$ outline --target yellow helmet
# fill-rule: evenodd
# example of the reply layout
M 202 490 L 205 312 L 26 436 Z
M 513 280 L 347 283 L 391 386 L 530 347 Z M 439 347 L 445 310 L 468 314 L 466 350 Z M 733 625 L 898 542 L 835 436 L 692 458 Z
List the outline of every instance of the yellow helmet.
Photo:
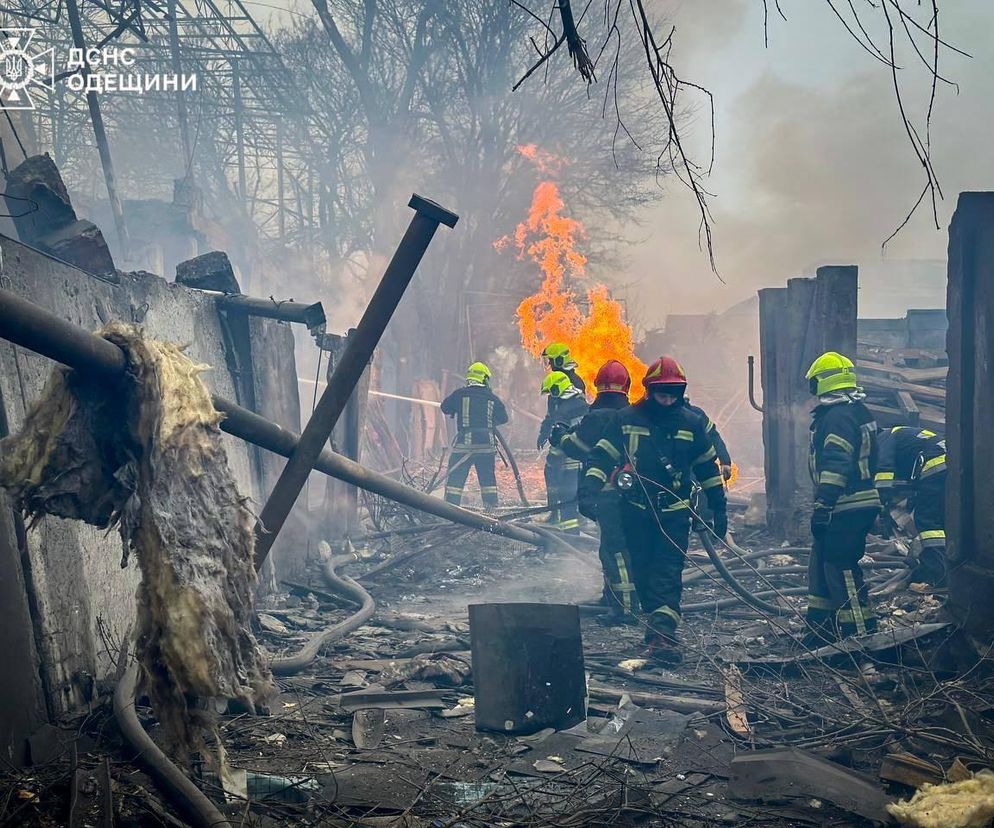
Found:
M 542 357 L 549 361 L 551 367 L 555 370 L 560 371 L 565 368 L 572 368 L 576 366 L 575 362 L 571 357 L 569 347 L 563 343 L 551 343 L 542 351 Z
M 549 394 L 554 397 L 560 397 L 573 387 L 570 379 L 565 373 L 558 371 L 553 371 L 544 378 L 541 389 L 543 394 Z
M 474 385 L 487 385 L 492 376 L 492 372 L 487 365 L 481 362 L 475 362 L 467 368 L 466 378 L 467 384 Z
M 812 363 L 805 376 L 809 381 L 809 388 L 813 395 L 820 396 L 834 391 L 846 389 L 855 389 L 857 385 L 857 378 L 854 364 L 851 359 L 842 354 L 835 352 L 826 352 L 820 356 Z

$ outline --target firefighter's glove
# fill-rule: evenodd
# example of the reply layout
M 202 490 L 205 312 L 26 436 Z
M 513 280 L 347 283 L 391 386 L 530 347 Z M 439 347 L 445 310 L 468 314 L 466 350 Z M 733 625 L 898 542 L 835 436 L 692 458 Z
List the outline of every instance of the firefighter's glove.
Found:
M 546 442 L 546 438 L 544 435 L 540 435 L 537 440 L 536 446 L 539 451 L 541 451 Z
M 578 503 L 578 510 L 580 514 L 589 519 L 595 521 L 597 520 L 597 500 L 595 496 L 589 494 L 585 495 L 581 494 Z
M 816 505 L 811 516 L 810 529 L 812 536 L 817 538 L 822 536 L 826 533 L 832 518 L 832 510 L 826 506 Z
M 552 425 L 549 440 L 551 446 L 558 447 L 564 436 L 571 430 L 567 424 L 561 422 L 557 422 Z
M 727 511 L 723 508 L 714 510 L 713 521 L 713 530 L 719 539 L 725 539 L 728 529 L 728 522 Z
M 732 476 L 732 465 L 721 465 L 720 469 L 722 477 L 726 481 L 730 480 Z

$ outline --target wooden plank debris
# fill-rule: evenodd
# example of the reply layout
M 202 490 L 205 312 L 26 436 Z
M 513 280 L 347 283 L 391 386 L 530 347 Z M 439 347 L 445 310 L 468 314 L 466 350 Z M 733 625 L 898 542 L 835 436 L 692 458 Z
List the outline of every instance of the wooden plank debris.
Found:
M 724 671 L 725 681 L 726 718 L 732 730 L 742 736 L 749 737 L 753 736 L 753 730 L 747 716 L 742 689 L 742 673 L 736 665 L 731 665 Z
M 393 709 L 417 709 L 444 708 L 448 706 L 442 697 L 444 692 L 436 690 L 406 690 L 386 691 L 381 688 L 372 686 L 365 690 L 342 694 L 330 700 L 330 704 L 347 712 L 352 712 L 366 708 Z
M 593 700 L 619 703 L 623 695 L 628 695 L 635 704 L 644 707 L 673 710 L 679 712 L 700 712 L 705 714 L 722 713 L 725 708 L 725 702 L 705 700 L 686 696 L 680 696 L 627 690 L 623 691 L 597 683 L 591 682 L 589 688 L 589 696 Z
M 941 767 L 910 754 L 902 753 L 887 753 L 881 763 L 879 774 L 880 778 L 887 781 L 896 782 L 915 788 L 927 783 L 932 784 L 940 784 L 944 778 L 943 771 Z
M 870 779 L 856 772 L 818 756 L 795 748 L 779 748 L 738 755 L 732 762 L 728 790 L 732 799 L 748 801 L 775 801 L 784 799 L 815 798 L 828 802 L 851 813 L 885 824 L 894 824 L 886 806 L 893 801 Z
M 868 636 L 848 638 L 841 642 L 791 656 L 774 655 L 748 659 L 739 659 L 738 664 L 751 665 L 800 663 L 853 653 L 868 652 L 878 652 L 894 648 L 912 641 L 917 640 L 948 627 L 948 622 L 917 624 L 911 626 L 883 631 Z

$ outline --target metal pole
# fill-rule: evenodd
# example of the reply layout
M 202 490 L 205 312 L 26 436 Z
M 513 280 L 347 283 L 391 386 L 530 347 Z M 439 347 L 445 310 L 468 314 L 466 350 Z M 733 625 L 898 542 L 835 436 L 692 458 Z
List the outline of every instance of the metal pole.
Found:
M 283 143 L 283 132 L 282 123 L 278 122 L 276 126 L 276 161 L 277 183 L 277 208 L 279 232 L 279 238 L 281 242 L 285 239 L 286 233 L 286 223 L 284 189 L 284 166 Z
M 0 337 L 99 379 L 119 379 L 126 369 L 127 360 L 123 351 L 115 345 L 7 290 L 0 289 Z M 363 489 L 458 524 L 533 545 L 545 545 L 544 537 L 537 532 L 458 507 L 397 482 L 325 448 L 320 453 L 314 465 L 314 469 Z M 221 397 L 213 396 L 212 401 L 216 409 L 226 415 L 219 426 L 227 433 L 284 457 L 291 457 L 298 445 L 299 437 L 294 433 Z
M 762 406 L 757 403 L 755 399 L 754 386 L 754 356 L 750 354 L 747 358 L 748 368 L 748 395 L 751 406 L 757 411 L 761 413 L 763 412 Z
M 117 192 L 116 181 L 108 141 L 96 92 L 88 91 L 86 96 L 111 207 L 117 232 L 123 255 L 126 260 L 129 255 L 130 243 L 121 204 Z M 89 69 L 85 59 L 86 47 L 79 10 L 76 0 L 67 0 L 66 7 L 74 44 L 84 54 L 82 74 L 85 89 L 89 76 Z
M 183 169 L 182 178 L 186 179 L 190 176 L 192 168 L 192 150 L 189 131 L 187 109 L 184 91 L 181 83 L 177 85 L 177 110 L 183 154 Z M 182 66 L 178 28 L 177 11 L 177 0 L 169 0 L 168 4 L 170 53 L 172 70 L 177 77 L 182 77 Z
M 232 72 L 232 84 L 234 107 L 234 123 L 236 135 L 236 145 L 238 169 L 239 193 L 245 215 L 251 215 L 252 211 L 248 209 L 243 126 L 243 105 L 241 91 L 241 81 L 238 60 L 231 60 Z
M 329 437 L 372 356 L 375 348 L 417 268 L 439 224 L 454 228 L 459 216 L 415 194 L 408 203 L 416 212 L 358 325 L 348 338 L 344 352 L 300 438 L 298 445 L 289 460 L 260 514 L 256 534 L 256 564 L 258 569 L 264 561 Z

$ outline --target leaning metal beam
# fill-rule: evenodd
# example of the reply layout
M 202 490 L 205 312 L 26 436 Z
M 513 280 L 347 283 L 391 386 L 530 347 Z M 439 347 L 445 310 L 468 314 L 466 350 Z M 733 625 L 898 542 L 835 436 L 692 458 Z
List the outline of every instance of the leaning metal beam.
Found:
M 119 378 L 126 370 L 127 358 L 119 347 L 5 289 L 0 289 L 0 337 L 96 378 Z M 546 545 L 545 537 L 537 532 L 461 508 L 402 484 L 325 448 L 314 465 L 314 469 L 363 489 L 451 522 L 532 545 Z M 228 400 L 214 395 L 213 404 L 224 416 L 220 426 L 225 432 L 279 455 L 289 457 L 298 446 L 298 435 Z
M 349 335 L 345 349 L 291 456 L 260 513 L 255 544 L 256 568 L 260 568 L 282 527 L 357 384 L 372 358 L 375 349 L 440 224 L 453 228 L 459 218 L 455 214 L 415 194 L 408 203 L 415 213 L 380 282 L 355 330 Z

